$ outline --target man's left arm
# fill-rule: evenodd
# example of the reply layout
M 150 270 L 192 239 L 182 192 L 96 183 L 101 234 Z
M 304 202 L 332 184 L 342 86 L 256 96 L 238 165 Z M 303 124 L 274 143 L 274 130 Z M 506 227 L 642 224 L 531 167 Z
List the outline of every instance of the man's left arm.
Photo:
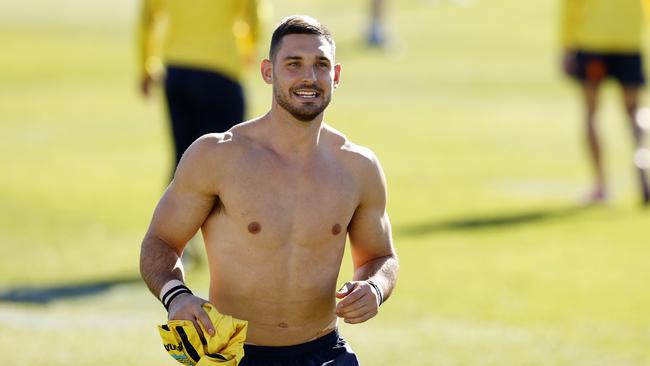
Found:
M 336 308 L 336 313 L 347 323 L 361 323 L 377 315 L 379 306 L 389 298 L 396 283 L 398 271 L 398 259 L 392 242 L 391 227 L 388 215 L 386 211 L 386 181 L 380 165 L 375 155 L 369 155 L 370 162 L 361 170 L 361 182 L 362 186 L 360 203 L 352 218 L 348 231 L 354 268 L 353 280 L 345 283 L 343 287 L 337 292 L 336 297 L 341 299 Z

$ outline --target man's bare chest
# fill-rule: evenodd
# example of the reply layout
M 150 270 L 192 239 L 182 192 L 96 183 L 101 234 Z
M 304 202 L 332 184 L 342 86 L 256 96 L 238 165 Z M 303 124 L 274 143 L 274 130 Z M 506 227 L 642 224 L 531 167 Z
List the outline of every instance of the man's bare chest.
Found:
M 222 218 L 251 235 L 259 236 L 271 241 L 288 242 L 318 241 L 332 236 L 345 235 L 346 229 L 358 204 L 360 191 L 353 174 L 342 167 L 332 163 L 321 163 L 301 169 L 294 169 L 271 164 L 246 164 L 230 176 L 220 190 L 219 197 Z

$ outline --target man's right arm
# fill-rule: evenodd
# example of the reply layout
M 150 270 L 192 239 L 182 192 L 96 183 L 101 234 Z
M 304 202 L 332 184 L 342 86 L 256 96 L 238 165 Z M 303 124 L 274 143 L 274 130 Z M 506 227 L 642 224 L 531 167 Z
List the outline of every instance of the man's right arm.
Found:
M 196 233 L 210 213 L 217 198 L 218 176 L 215 172 L 212 152 L 221 139 L 221 135 L 214 134 L 200 138 L 186 151 L 178 166 L 174 179 L 157 205 L 150 226 L 141 246 L 140 269 L 143 279 L 155 297 L 161 297 L 160 291 L 167 282 L 174 280 L 183 281 L 183 271 L 180 257 L 187 243 Z M 169 319 L 181 319 L 202 322 L 206 328 L 211 328 L 209 319 L 200 306 L 206 301 L 188 294 L 181 294 L 169 303 Z
M 138 58 L 140 77 L 140 91 L 144 97 L 149 97 L 151 86 L 160 79 L 164 69 L 161 58 L 162 48 L 162 36 L 159 29 L 160 21 L 160 6 L 156 0 L 141 0 L 141 5 L 137 28 L 138 32 L 137 36 L 138 44 L 137 43 L 139 60 Z

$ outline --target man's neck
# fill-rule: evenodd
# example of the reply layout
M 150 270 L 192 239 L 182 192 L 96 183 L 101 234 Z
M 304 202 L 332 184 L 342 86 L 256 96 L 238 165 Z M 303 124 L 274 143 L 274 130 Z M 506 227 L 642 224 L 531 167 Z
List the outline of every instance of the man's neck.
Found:
M 323 115 L 321 114 L 311 121 L 300 121 L 282 108 L 273 108 L 264 117 L 266 126 L 267 138 L 265 138 L 272 149 L 281 156 L 302 159 L 311 156 L 319 144 Z

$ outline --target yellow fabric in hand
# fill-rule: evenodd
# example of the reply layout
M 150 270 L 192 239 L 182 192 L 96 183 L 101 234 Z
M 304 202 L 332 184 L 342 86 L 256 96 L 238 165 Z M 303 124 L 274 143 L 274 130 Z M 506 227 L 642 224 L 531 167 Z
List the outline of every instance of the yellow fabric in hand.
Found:
M 230 316 L 221 314 L 210 304 L 206 303 L 203 307 L 207 313 L 215 329 L 215 335 L 211 337 L 201 324 L 201 327 L 206 338 L 206 344 L 202 343 L 200 338 L 192 322 L 185 320 L 170 320 L 167 324 L 157 326 L 166 350 L 172 357 L 182 364 L 188 366 L 207 366 L 211 365 L 228 366 L 237 366 L 244 355 L 244 344 L 248 325 L 247 321 L 237 319 Z

